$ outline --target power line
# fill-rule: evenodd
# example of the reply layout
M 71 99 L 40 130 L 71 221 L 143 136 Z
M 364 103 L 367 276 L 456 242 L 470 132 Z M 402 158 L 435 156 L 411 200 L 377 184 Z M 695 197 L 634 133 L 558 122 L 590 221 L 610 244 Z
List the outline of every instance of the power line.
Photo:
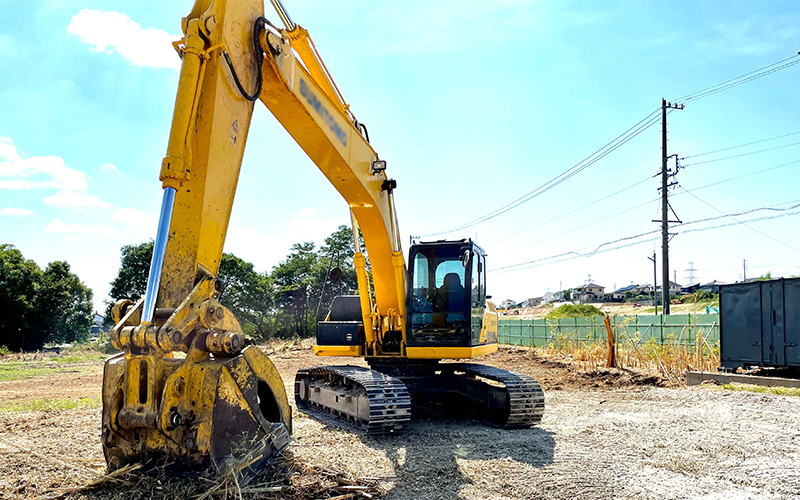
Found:
M 581 207 L 544 222 L 504 237 L 489 243 L 491 245 L 519 235 L 534 229 L 538 228 L 562 218 L 573 214 L 598 203 L 621 193 L 639 185 L 651 179 L 656 176 L 650 176 L 611 194 L 593 201 Z
M 607 242 L 578 249 L 546 257 L 489 270 L 489 272 L 509 271 L 526 269 L 582 257 L 590 257 L 597 254 L 649 242 L 661 238 L 658 236 L 609 248 L 602 248 L 609 245 L 658 233 L 660 229 L 635 235 L 621 238 Z M 782 211 L 783 213 L 735 222 L 680 231 L 678 235 L 727 227 L 796 215 L 800 215 L 800 211 L 788 212 L 794 209 L 800 207 L 800 203 L 793 206 L 784 208 L 770 207 L 763 207 L 733 214 L 725 214 L 718 217 L 686 222 L 682 225 L 688 225 L 715 220 L 726 217 L 733 217 L 751 213 L 761 210 L 769 210 Z M 580 253 L 580 250 L 593 248 L 589 253 Z M 551 261 L 561 257 L 566 257 L 556 261 Z
M 517 267 L 532 263 L 559 257 L 573 254 L 577 257 L 590 257 L 600 252 L 601 249 L 605 246 L 628 240 L 639 238 L 643 236 L 659 232 L 659 230 L 645 232 L 638 235 L 620 238 L 619 239 L 603 243 L 595 247 L 583 247 L 586 248 L 595 248 L 590 252 L 583 254 L 576 250 L 566 252 L 553 256 L 516 264 L 506 266 L 494 269 L 493 271 L 498 271 Z
M 420 235 L 424 237 L 441 235 L 465 229 L 492 219 L 517 207 L 546 192 L 579 173 L 617 149 L 659 121 L 656 115 L 660 109 L 656 109 L 633 126 L 580 162 L 571 167 L 549 181 L 523 196 L 502 207 L 469 222 L 447 230 Z M 754 80 L 800 63 L 798 54 L 712 86 L 686 95 L 676 100 L 679 101 L 698 100 L 728 89 Z
M 734 149 L 748 146 L 761 143 L 779 139 L 795 135 L 800 134 L 800 131 L 770 138 L 733 146 L 728 147 L 712 151 L 681 157 L 680 160 L 685 160 L 691 158 L 707 155 Z
M 751 155 L 775 150 L 793 146 L 800 145 L 800 142 L 795 142 L 795 143 L 773 147 L 773 148 L 764 149 L 746 153 L 715 159 L 692 163 L 687 165 L 682 165 L 683 168 L 693 166 L 710 163 Z
M 433 236 L 445 234 L 465 229 L 492 219 L 517 207 L 546 192 L 579 173 L 617 149 L 659 121 L 656 115 L 659 110 L 657 109 L 588 157 L 532 191 L 504 206 L 469 222 L 443 231 L 425 234 L 421 236 Z M 750 72 L 689 94 L 677 100 L 698 100 L 713 94 L 754 80 L 800 63 L 799 54 L 793 56 Z
M 503 252 L 499 252 L 499 254 L 507 253 L 541 243 L 549 240 L 587 227 L 634 210 L 643 207 L 655 200 L 651 199 L 643 203 L 626 209 L 616 213 L 588 223 L 551 236 L 543 239 L 519 246 Z M 655 199 L 656 200 L 660 201 L 660 197 Z
M 681 225 L 684 226 L 717 220 L 728 217 L 736 217 L 756 212 L 765 210 L 782 212 L 795 209 L 800 206 L 799 200 L 792 200 L 794 201 L 785 202 L 780 204 L 796 203 L 796 204 L 786 208 L 770 207 L 761 207 L 744 211 L 737 213 L 725 214 L 718 216 L 686 222 Z M 691 231 L 696 231 L 696 229 L 692 229 Z M 690 231 L 682 231 L 686 233 Z
M 658 197 L 615 213 L 582 225 L 542 239 L 515 247 L 505 251 L 497 252 L 496 255 L 501 255 L 544 242 L 573 232 L 621 215 L 642 207 L 654 201 L 660 202 L 662 198 Z M 744 178 L 798 163 L 800 163 L 800 159 L 794 161 L 771 167 L 754 172 L 704 185 L 693 189 L 694 192 L 721 184 Z M 679 192 L 672 195 L 673 197 L 682 195 L 683 193 Z M 715 220 L 722 217 L 716 217 L 707 220 Z M 687 222 L 683 225 L 695 223 L 693 222 Z M 641 181 L 635 184 L 637 186 Z
M 510 203 L 496 210 L 462 225 L 443 231 L 425 234 L 421 236 L 434 236 L 462 230 L 487 221 L 509 211 L 546 192 L 579 173 L 600 160 L 637 136 L 659 121 L 657 114 L 660 108 L 654 111 L 598 150 L 593 153 L 580 162 L 574 165 L 549 181 Z
M 799 53 L 790 57 L 725 81 L 717 84 L 686 95 L 675 100 L 677 101 L 687 101 L 691 100 L 696 101 L 725 90 L 741 85 L 795 65 L 800 63 Z
M 793 164 L 800 163 L 800 159 L 793 161 L 789 162 L 750 173 L 741 175 L 736 177 L 726 179 L 708 184 L 699 187 L 694 189 L 693 191 L 697 191 L 703 189 L 725 183 L 762 173 L 780 168 L 782 168 Z
M 681 185 L 680 188 L 690 195 L 709 207 L 721 214 L 732 219 L 733 220 L 738 222 L 736 218 L 732 215 L 726 214 L 722 211 L 696 195 Z M 747 228 L 771 240 L 793 249 L 800 251 L 800 248 L 794 246 L 777 239 L 758 230 L 746 224 L 742 224 Z
M 659 240 L 660 236 L 656 235 L 648 239 L 625 244 L 614 247 L 596 250 L 587 255 L 581 254 L 574 252 L 568 252 L 561 254 L 528 262 L 496 269 L 490 269 L 489 272 L 501 274 L 509 272 L 522 270 L 572 260 L 583 257 L 590 257 L 599 253 L 603 253 L 633 246 L 640 244 Z M 554 261 L 550 259 L 570 255 L 571 256 Z M 549 262 L 540 262 L 549 260 Z M 657 230 L 652 233 L 660 231 Z
M 800 211 L 793 212 L 789 212 L 768 216 L 764 216 L 759 218 L 751 219 L 713 226 L 698 228 L 682 231 L 678 234 L 683 234 L 701 231 L 710 230 L 733 226 L 743 224 L 757 222 L 790 216 L 796 215 L 800 215 Z M 796 205 L 794 209 L 800 205 Z

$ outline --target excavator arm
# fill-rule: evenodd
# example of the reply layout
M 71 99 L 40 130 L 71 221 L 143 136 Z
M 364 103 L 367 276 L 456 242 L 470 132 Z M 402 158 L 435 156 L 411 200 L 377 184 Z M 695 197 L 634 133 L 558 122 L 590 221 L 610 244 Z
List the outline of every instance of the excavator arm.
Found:
M 402 331 L 405 318 L 405 271 L 393 202 L 394 181 L 387 178 L 384 164 L 369 144 L 365 127 L 356 120 L 326 70 L 306 31 L 293 23 L 278 0 L 272 1 L 286 28 L 281 30 L 265 19 L 261 0 L 197 0 L 182 24 L 183 38 L 174 44 L 182 62 L 167 152 L 160 169 L 163 197 L 146 294 L 139 302 L 119 301 L 113 309 L 115 325 L 111 332 L 112 343 L 124 352 L 105 363 L 103 389 L 103 446 L 110 469 L 141 461 L 182 472 L 222 466 L 232 457 L 246 458 L 249 471 L 288 445 L 292 413 L 281 378 L 270 359 L 248 341 L 234 315 L 217 301 L 219 266 L 255 101 L 265 104 L 342 195 L 350 207 L 356 244 L 362 231 L 374 274 L 374 291 L 366 273 L 365 258 L 360 248 L 355 257 L 367 347 L 374 352 L 382 331 Z M 364 345 L 353 349 L 328 354 L 363 355 Z
M 357 270 L 367 352 L 380 353 L 381 338 L 384 333 L 393 331 L 402 332 L 406 313 L 406 270 L 401 248 L 393 192 L 396 182 L 386 176 L 386 165 L 369 144 L 366 127 L 355 118 L 326 69 L 306 30 L 292 22 L 279 2 L 275 0 L 276 8 L 287 29 L 275 31 L 271 25 L 264 33 L 264 40 L 269 51 L 263 62 L 263 88 L 259 97 L 347 202 L 352 215 L 356 253 L 354 260 Z M 358 229 L 363 236 L 370 259 L 374 289 L 370 289 L 370 281 L 366 275 L 364 255 L 359 246 Z M 317 352 L 321 354 L 364 355 L 363 347 L 338 349 L 329 347 Z
M 293 23 L 278 0 L 273 3 L 288 28 L 280 30 L 260 15 L 260 2 L 197 1 L 190 15 L 183 22 L 185 36 L 178 46 L 183 61 L 167 155 L 162 163 L 160 177 L 164 187 L 164 200 L 156 247 L 164 255 L 163 280 L 158 276 L 158 263 L 155 259 L 150 278 L 151 301 L 145 296 L 145 321 L 151 308 L 174 308 L 190 293 L 200 275 L 213 276 L 217 273 L 255 99 L 263 102 L 348 203 L 353 216 L 354 230 L 361 229 L 373 271 L 374 290 L 370 289 L 362 251 L 356 255 L 367 344 L 374 344 L 381 332 L 390 328 L 403 331 L 406 297 L 405 270 L 393 200 L 394 181 L 386 177 L 385 166 L 368 142 L 366 127 L 355 118 L 330 77 L 306 30 Z M 159 239 L 168 225 L 168 237 Z

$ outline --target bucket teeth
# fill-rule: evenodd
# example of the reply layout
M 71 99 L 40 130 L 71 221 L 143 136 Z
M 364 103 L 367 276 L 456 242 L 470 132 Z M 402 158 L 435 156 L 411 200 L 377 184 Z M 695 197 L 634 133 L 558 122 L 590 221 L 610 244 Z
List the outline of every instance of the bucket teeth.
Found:
M 144 464 L 145 468 L 161 467 L 168 473 L 183 475 L 198 475 L 209 469 L 226 472 L 231 464 L 244 481 L 289 444 L 291 429 L 291 412 L 280 376 L 269 358 L 254 346 L 248 346 L 241 354 L 230 357 L 188 357 L 184 359 L 147 357 L 146 361 L 157 366 L 153 377 L 133 378 L 128 371 L 129 365 L 142 365 L 143 356 L 127 359 L 130 355 L 114 357 L 106 362 L 103 383 L 103 447 L 109 469 L 113 470 L 132 463 Z M 138 394 L 151 394 L 144 404 Z M 125 384 L 138 384 L 133 390 Z M 131 393 L 136 397 L 131 405 Z

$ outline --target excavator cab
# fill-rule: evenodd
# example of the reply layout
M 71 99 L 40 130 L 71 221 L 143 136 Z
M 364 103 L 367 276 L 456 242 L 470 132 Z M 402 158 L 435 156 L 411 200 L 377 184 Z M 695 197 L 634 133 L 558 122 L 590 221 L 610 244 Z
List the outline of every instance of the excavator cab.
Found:
M 408 332 L 407 345 L 412 347 L 435 346 L 469 347 L 485 344 L 486 339 L 482 339 L 483 321 L 486 304 L 485 252 L 471 240 L 461 240 L 414 244 L 409 251 L 409 288 L 407 310 L 407 323 L 410 327 Z

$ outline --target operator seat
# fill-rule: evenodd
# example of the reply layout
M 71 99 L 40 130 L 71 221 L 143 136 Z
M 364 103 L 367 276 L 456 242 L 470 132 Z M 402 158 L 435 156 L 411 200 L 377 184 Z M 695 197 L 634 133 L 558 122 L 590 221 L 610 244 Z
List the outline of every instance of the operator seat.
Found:
M 445 300 L 445 305 L 444 310 L 450 312 L 460 312 L 464 310 L 466 305 L 466 291 L 461 283 L 460 276 L 456 273 L 449 273 L 445 275 L 440 295 Z

